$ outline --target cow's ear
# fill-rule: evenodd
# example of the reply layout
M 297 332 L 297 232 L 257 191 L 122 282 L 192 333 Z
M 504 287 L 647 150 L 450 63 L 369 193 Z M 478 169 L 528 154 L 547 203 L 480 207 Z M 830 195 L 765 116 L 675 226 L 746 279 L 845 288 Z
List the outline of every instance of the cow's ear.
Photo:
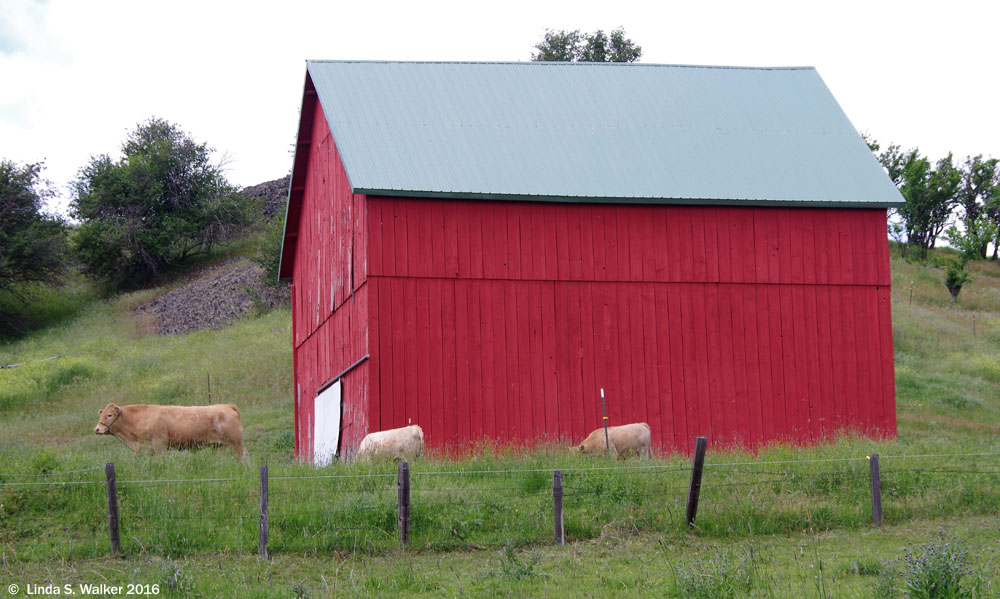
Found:
M 98 411 L 99 417 L 101 416 L 102 412 L 102 411 L 100 408 Z
M 122 408 L 119 406 L 115 406 L 116 414 L 120 416 L 122 412 Z

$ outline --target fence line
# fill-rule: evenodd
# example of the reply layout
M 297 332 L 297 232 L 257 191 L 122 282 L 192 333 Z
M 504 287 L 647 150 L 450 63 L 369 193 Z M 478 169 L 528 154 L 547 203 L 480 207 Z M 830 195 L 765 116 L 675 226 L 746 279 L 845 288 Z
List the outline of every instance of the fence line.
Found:
M 690 471 L 690 466 L 640 465 L 636 466 L 574 467 L 552 467 L 546 468 L 495 470 L 411 471 L 411 476 L 466 475 L 531 473 L 550 473 L 554 470 L 565 472 L 634 471 L 656 470 L 665 471 Z M 794 460 L 739 462 L 706 462 L 703 467 L 763 466 L 768 465 L 863 461 L 867 461 L 869 456 L 852 458 L 825 458 Z M 270 476 L 268 480 L 316 480 L 350 478 L 388 478 L 396 476 L 395 473 L 366 473 L 364 474 L 335 474 Z M 233 477 L 231 478 L 122 480 L 118 484 L 154 484 L 249 481 L 256 482 L 257 477 Z M 980 452 L 974 453 L 894 455 L 882 455 L 880 459 L 911 459 L 934 458 L 1000 456 L 1000 452 Z M 104 468 L 90 468 L 56 473 L 41 474 L 25 473 L 0 474 L 0 477 L 43 477 L 101 470 Z M 0 486 L 86 484 L 99 484 L 104 481 L 52 481 L 33 483 L 10 483 L 0 482 Z M 836 473 L 827 473 L 822 475 L 832 475 Z

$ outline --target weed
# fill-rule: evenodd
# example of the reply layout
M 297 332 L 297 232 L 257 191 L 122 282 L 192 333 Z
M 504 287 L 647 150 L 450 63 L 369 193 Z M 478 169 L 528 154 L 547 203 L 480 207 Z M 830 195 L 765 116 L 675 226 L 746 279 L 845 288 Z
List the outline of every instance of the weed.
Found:
M 971 562 L 968 549 L 956 539 L 952 539 L 939 542 L 933 539 L 916 550 L 906 549 L 901 561 L 904 567 L 903 576 L 903 589 L 907 596 L 913 599 L 970 599 L 981 596 L 982 577 L 978 573 Z
M 188 595 L 192 590 L 194 586 L 193 582 L 180 565 L 169 557 L 161 561 L 160 572 L 160 583 L 165 592 L 182 596 Z
M 522 580 L 531 579 L 541 575 L 535 572 L 535 567 L 539 560 L 538 554 L 533 554 L 526 560 L 519 557 L 516 546 L 512 541 L 508 541 L 504 546 L 499 556 L 500 570 L 498 575 L 509 580 Z
M 704 560 L 693 560 L 673 566 L 672 596 L 696 599 L 733 599 L 750 596 L 755 590 L 759 593 L 766 594 L 772 585 L 761 564 L 761 557 L 755 543 L 747 543 L 734 552 L 727 548 L 714 548 Z

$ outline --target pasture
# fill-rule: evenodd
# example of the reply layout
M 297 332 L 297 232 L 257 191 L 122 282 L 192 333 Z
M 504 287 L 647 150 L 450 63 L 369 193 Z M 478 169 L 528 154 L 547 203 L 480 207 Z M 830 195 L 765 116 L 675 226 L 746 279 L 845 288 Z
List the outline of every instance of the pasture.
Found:
M 578 456 L 551 445 L 531 451 L 485 445 L 457 459 L 433 454 L 412 462 L 411 543 L 401 550 L 396 533 L 395 464 L 338 464 L 322 470 L 296 463 L 292 456 L 290 316 L 285 308 L 218 330 L 161 338 L 130 310 L 162 290 L 150 290 L 107 300 L 78 295 L 74 314 L 23 339 L 0 346 L 0 364 L 28 363 L 0 371 L 0 545 L 4 583 L 68 584 L 105 582 L 159 584 L 167 596 L 590 596 L 691 595 L 681 587 L 686 572 L 702 578 L 724 579 L 719 563 L 744 564 L 731 597 L 870 597 L 891 569 L 901 569 L 906 548 L 956 538 L 972 550 L 974 570 L 995 593 L 1000 464 L 1000 266 L 973 263 L 974 278 L 952 309 L 941 268 L 910 264 L 893 257 L 893 308 L 899 438 L 882 442 L 846 434 L 818 447 L 770 446 L 755 454 L 709 446 L 696 529 L 688 530 L 682 521 L 691 463 L 685 455 L 609 463 L 603 456 Z M 98 410 L 108 403 L 205 404 L 210 383 L 213 403 L 236 402 L 242 413 L 249 463 L 242 465 L 223 449 L 136 455 L 115 439 L 92 434 Z M 116 463 L 124 559 L 109 557 L 104 479 L 104 462 Z M 270 561 L 257 557 L 258 469 L 264 463 L 270 468 Z M 552 544 L 552 469 L 563 469 L 567 546 Z M 882 455 L 883 528 L 872 527 L 867 455 Z

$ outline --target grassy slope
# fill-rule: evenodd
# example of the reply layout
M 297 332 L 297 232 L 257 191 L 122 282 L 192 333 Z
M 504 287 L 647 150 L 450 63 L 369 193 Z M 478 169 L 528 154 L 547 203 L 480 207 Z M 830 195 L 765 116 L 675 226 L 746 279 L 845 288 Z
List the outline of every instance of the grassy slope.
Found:
M 565 549 L 547 545 L 550 523 L 546 473 L 525 473 L 510 477 L 429 476 L 415 479 L 414 554 L 404 559 L 393 547 L 392 475 L 354 484 L 316 480 L 272 482 L 272 562 L 266 564 L 247 554 L 255 545 L 253 502 L 255 465 L 240 466 L 221 451 L 175 452 L 160 456 L 133 455 L 118 442 L 91 434 L 97 410 L 108 402 L 200 403 L 206 400 L 206 375 L 211 375 L 213 402 L 235 401 L 243 411 L 247 445 L 255 463 L 269 463 L 272 476 L 310 476 L 317 472 L 291 459 L 291 372 L 289 313 L 285 309 L 220 330 L 167 338 L 148 335 L 148 326 L 130 317 L 130 309 L 154 294 L 148 291 L 83 306 L 75 318 L 0 348 L 0 364 L 61 354 L 65 357 L 0 372 L 0 482 L 47 480 L 4 474 L 42 474 L 118 464 L 119 480 L 242 477 L 205 488 L 178 483 L 154 488 L 123 484 L 123 525 L 128 562 L 106 561 L 101 485 L 0 491 L 0 548 L 12 563 L 9 574 L 23 578 L 47 572 L 89 583 L 101 576 L 124 582 L 165 583 L 179 579 L 196 594 L 289 595 L 294 585 L 316 597 L 335 589 L 360 594 L 514 594 L 600 596 L 612 590 L 670 590 L 669 562 L 701 554 L 734 538 L 760 544 L 766 574 L 775 579 L 769 596 L 817 596 L 814 571 L 823 558 L 834 596 L 867 596 L 872 577 L 852 573 L 851 562 L 895 558 L 907 541 L 924 542 L 938 529 L 954 530 L 978 549 L 989 550 L 1000 499 L 993 495 L 994 475 L 925 472 L 929 469 L 995 469 L 995 456 L 968 460 L 883 460 L 887 529 L 880 533 L 869 529 L 865 453 L 888 455 L 1000 451 L 1000 295 L 1000 267 L 979 263 L 956 311 L 942 283 L 943 270 L 892 260 L 899 440 L 879 443 L 846 437 L 831 445 L 808 449 L 777 447 L 763 451 L 756 459 L 863 458 L 859 461 L 796 465 L 720 467 L 707 472 L 698 534 L 685 533 L 677 518 L 683 509 L 684 473 L 567 473 L 567 516 L 567 530 L 575 545 Z M 459 464 L 429 460 L 414 464 L 414 471 L 496 468 L 596 467 L 602 463 L 545 451 L 532 456 L 490 453 Z M 502 557 L 505 540 L 520 546 L 521 571 Z M 369 528 L 363 531 L 339 530 L 332 513 Z M 61 475 L 60 480 L 101 480 L 102 471 Z M 753 456 L 714 453 L 708 461 L 745 462 Z M 532 570 L 546 575 L 515 579 L 534 556 L 540 561 Z M 390 474 L 391 464 L 366 469 Z M 338 466 L 335 472 L 355 472 L 363 468 Z M 642 567 L 623 556 L 638 554 Z

